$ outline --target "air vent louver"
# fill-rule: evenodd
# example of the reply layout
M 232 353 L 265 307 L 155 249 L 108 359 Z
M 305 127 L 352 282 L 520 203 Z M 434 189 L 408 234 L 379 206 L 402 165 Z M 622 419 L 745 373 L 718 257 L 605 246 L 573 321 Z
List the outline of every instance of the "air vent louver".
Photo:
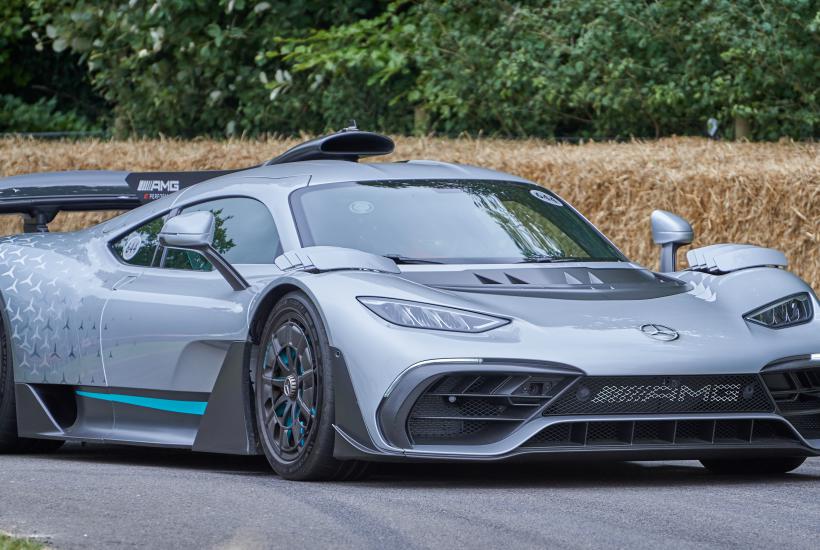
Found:
M 518 285 L 522 285 L 531 284 L 519 278 L 514 276 L 507 273 L 505 273 L 505 275 L 508 281 L 512 284 Z
M 483 284 L 497 285 L 502 283 L 500 283 L 500 282 L 490 278 L 474 273 L 475 277 Z
M 776 420 L 658 420 L 636 421 L 606 421 L 559 423 L 548 426 L 527 441 L 524 448 L 603 446 L 675 446 L 738 445 L 782 443 L 800 443 L 795 435 L 782 421 Z

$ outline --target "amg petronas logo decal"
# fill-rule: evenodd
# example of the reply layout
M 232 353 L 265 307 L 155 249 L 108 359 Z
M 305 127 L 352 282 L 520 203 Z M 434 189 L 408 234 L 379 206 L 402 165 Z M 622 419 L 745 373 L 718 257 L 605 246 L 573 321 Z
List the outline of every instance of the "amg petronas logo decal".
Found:
M 179 180 L 158 180 L 139 180 L 137 190 L 145 192 L 164 192 L 171 193 L 179 191 L 179 187 L 180 183 Z
M 693 387 L 683 384 L 678 385 L 670 384 L 668 385 L 611 385 L 605 386 L 591 399 L 592 403 L 638 403 L 654 401 L 685 402 L 699 401 L 704 402 L 736 402 L 744 395 L 740 384 L 713 384 Z

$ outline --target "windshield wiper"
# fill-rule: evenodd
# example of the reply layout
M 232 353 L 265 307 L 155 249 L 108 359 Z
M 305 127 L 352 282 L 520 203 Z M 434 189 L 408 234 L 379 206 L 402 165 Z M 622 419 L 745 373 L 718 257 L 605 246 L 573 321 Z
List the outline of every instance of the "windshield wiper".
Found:
M 397 264 L 443 264 L 443 262 L 420 258 L 409 257 L 397 254 L 383 254 L 382 256 L 388 259 L 392 260 Z
M 620 261 L 620 260 L 609 258 L 598 258 L 590 257 L 586 258 L 569 256 L 560 256 L 556 257 L 548 256 L 532 256 L 534 257 L 527 258 L 517 263 L 552 263 L 575 262 L 611 262 Z

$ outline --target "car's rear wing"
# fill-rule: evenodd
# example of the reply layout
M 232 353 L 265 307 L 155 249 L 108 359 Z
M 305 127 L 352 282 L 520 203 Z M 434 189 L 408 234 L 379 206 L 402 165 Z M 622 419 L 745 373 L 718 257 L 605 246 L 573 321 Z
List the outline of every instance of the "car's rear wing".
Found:
M 72 171 L 31 174 L 0 178 L 0 214 L 18 213 L 24 217 L 24 232 L 48 232 L 48 225 L 60 211 L 88 211 L 132 209 L 197 183 L 244 169 L 228 170 L 177 172 Z M 363 157 L 385 155 L 393 152 L 394 144 L 390 137 L 358 130 L 354 121 L 352 126 L 334 134 L 318 138 L 296 146 L 264 164 L 266 166 L 313 160 L 340 160 L 356 162 Z
M 215 171 L 163 172 L 81 171 L 42 173 L 14 176 L 0 179 L 0 214 L 21 214 L 24 219 L 24 232 L 48 232 L 47 226 L 60 211 L 79 211 L 124 210 L 132 209 L 197 183 L 237 171 L 233 170 L 216 170 Z

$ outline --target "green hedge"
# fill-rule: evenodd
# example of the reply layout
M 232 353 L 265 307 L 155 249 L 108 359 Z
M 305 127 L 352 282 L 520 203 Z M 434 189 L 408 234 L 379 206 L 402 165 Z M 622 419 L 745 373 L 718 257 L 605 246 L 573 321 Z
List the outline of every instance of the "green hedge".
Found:
M 172 135 L 176 136 L 316 132 L 342 127 L 353 117 L 364 127 L 399 133 L 486 134 L 516 136 L 646 137 L 704 133 L 707 119 L 717 118 L 724 137 L 733 137 L 734 123 L 749 127 L 755 139 L 812 138 L 820 133 L 820 14 L 816 0 L 657 0 L 565 0 L 512 2 L 495 0 L 400 0 L 389 3 L 375 0 L 302 1 L 186 0 L 28 0 L 16 13 L 0 13 L 7 21 L 19 15 L 41 56 L 69 56 L 96 94 L 97 112 L 91 118 L 121 134 Z
M 70 51 L 56 52 L 44 46 L 41 35 L 43 31 L 33 19 L 36 9 L 26 0 L 3 0 L 0 4 L 0 132 L 77 131 L 95 130 L 99 127 L 94 121 L 108 109 L 92 87 L 84 67 L 79 64 L 80 56 Z
M 369 84 L 384 90 L 387 99 L 397 105 L 423 108 L 422 128 L 448 132 L 498 132 L 511 135 L 551 135 L 647 136 L 704 133 L 707 119 L 714 117 L 728 129 L 736 119 L 750 123 L 754 138 L 816 137 L 820 120 L 820 44 L 818 3 L 807 0 L 764 2 L 757 0 L 662 0 L 654 2 L 627 0 L 566 0 L 503 3 L 495 0 L 451 0 L 418 2 L 398 1 L 379 18 L 315 33 L 303 38 L 281 40 L 270 56 L 290 62 L 296 70 L 322 80 L 324 89 L 333 89 L 335 79 L 352 68 L 370 75 Z
M 279 99 L 266 85 L 284 77 L 279 65 L 267 60 L 264 53 L 276 37 L 291 36 L 336 22 L 344 24 L 379 12 L 378 2 L 365 0 L 252 2 L 241 0 L 178 0 L 113 2 L 88 0 L 33 0 L 37 24 L 46 31 L 44 41 L 57 51 L 69 50 L 80 54 L 95 88 L 112 107 L 110 123 L 117 134 L 160 134 L 188 137 L 201 134 L 230 135 L 267 132 L 289 133 L 322 129 L 331 123 L 326 117 L 327 112 L 337 112 L 337 123 L 344 109 L 321 98 L 304 77 L 293 84 L 294 93 Z M 347 102 L 351 112 L 369 109 L 367 98 L 350 88 L 342 92 L 335 90 L 340 104 Z
M 48 99 L 42 98 L 32 103 L 27 103 L 15 95 L 1 94 L 0 99 L 0 132 L 79 132 L 100 131 L 99 127 L 82 115 L 73 110 L 60 110 L 57 106 L 57 100 L 53 97 Z

